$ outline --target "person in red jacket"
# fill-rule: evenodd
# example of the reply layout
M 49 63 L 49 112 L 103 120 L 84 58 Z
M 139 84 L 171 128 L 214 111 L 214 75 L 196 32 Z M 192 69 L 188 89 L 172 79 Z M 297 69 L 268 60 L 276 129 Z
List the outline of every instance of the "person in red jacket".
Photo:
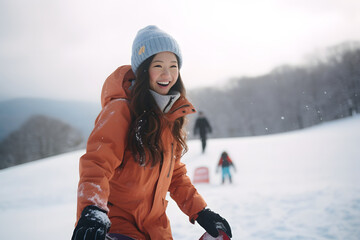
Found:
M 79 165 L 80 177 L 78 188 L 76 227 L 73 232 L 72 240 L 103 240 L 109 235 L 113 240 L 125 236 L 139 240 L 172 239 L 170 223 L 166 215 L 167 202 L 166 197 L 168 191 L 183 212 L 188 215 L 191 223 L 198 222 L 211 236 L 218 237 L 220 228 L 231 237 L 231 229 L 227 221 L 218 214 L 211 211 L 186 174 L 186 168 L 180 158 L 187 149 L 186 140 L 186 133 L 183 128 L 186 115 L 196 112 L 191 103 L 186 99 L 184 86 L 179 71 L 182 65 L 182 56 L 177 42 L 168 34 L 155 26 L 147 26 L 138 32 L 133 43 L 131 65 L 120 66 L 107 78 L 103 86 L 101 97 L 102 109 L 95 122 L 95 127 L 88 139 L 86 152 L 80 159 Z
M 222 169 L 222 184 L 226 183 L 225 182 L 225 178 L 228 177 L 230 183 L 232 183 L 232 178 L 230 170 L 231 165 L 234 169 L 236 172 L 235 164 L 234 166 L 233 162 L 228 155 L 229 154 L 225 151 L 223 152 L 222 153 L 220 159 L 218 163 L 217 170 L 218 172 L 218 168 L 221 167 Z

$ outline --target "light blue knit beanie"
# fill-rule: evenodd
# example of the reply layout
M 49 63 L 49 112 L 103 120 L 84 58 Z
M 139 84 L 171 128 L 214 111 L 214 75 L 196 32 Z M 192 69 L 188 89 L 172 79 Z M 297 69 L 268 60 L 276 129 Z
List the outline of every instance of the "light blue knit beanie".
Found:
M 132 48 L 131 64 L 133 72 L 136 74 L 136 72 L 141 63 L 151 56 L 160 52 L 168 51 L 176 54 L 179 60 L 178 66 L 180 70 L 182 63 L 182 58 L 179 46 L 174 38 L 157 27 L 158 26 L 150 25 L 138 31 L 133 43 Z

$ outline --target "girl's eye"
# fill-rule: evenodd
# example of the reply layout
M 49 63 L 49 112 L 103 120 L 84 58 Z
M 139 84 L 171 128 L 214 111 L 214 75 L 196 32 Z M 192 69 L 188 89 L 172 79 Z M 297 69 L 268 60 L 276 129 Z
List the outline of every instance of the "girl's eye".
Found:
M 154 67 L 161 67 L 161 65 L 154 65 Z
M 171 68 L 177 68 L 177 65 L 172 65 Z

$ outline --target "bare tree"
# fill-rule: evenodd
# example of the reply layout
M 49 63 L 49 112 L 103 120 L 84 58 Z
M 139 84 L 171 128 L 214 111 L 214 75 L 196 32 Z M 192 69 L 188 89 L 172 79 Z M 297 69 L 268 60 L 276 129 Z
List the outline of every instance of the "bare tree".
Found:
M 69 125 L 59 120 L 40 115 L 36 115 L 28 119 L 18 130 L 13 132 L 0 143 L 0 169 L 11 166 L 32 161 L 73 150 L 81 144 L 83 140 L 81 133 Z

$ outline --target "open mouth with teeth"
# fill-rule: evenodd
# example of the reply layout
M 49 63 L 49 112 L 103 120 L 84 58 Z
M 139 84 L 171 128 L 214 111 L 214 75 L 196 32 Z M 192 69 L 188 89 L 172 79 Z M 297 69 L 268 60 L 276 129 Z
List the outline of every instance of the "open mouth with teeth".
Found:
M 166 81 L 162 82 L 157 82 L 157 84 L 163 87 L 165 87 L 169 85 L 170 83 L 170 81 Z

